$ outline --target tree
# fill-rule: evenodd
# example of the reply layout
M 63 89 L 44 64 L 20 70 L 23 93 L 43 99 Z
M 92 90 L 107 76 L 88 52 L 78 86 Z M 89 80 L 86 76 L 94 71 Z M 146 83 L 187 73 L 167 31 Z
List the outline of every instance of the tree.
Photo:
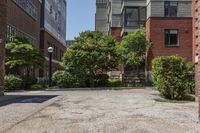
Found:
M 118 45 L 118 51 L 122 56 L 122 62 L 126 65 L 139 65 L 144 62 L 145 58 L 145 53 L 148 47 L 150 47 L 150 43 L 147 41 L 146 36 L 145 30 L 143 28 L 139 28 L 141 29 L 138 29 L 134 32 L 130 33 L 126 36 L 123 39 L 120 45 Z
M 7 56 L 6 57 L 6 61 L 5 61 L 7 66 L 11 69 L 23 68 L 27 70 L 26 76 L 30 76 L 30 69 L 33 68 L 44 68 L 45 55 L 44 57 L 44 55 L 40 50 L 30 43 L 29 43 L 27 39 L 22 37 L 14 37 L 14 41 L 7 44 L 6 45 L 6 52 Z
M 119 54 L 120 52 L 121 58 L 121 62 L 124 66 L 126 71 L 127 69 L 132 71 L 132 70 L 136 72 L 136 74 L 135 76 L 140 79 L 143 79 L 144 75 L 141 75 L 140 71 L 142 67 L 143 70 L 144 69 L 145 57 L 146 50 L 150 47 L 150 43 L 147 41 L 146 37 L 146 33 L 144 28 L 140 28 L 135 31 L 131 33 L 130 33 L 122 39 L 122 41 L 120 45 L 118 45 L 117 50 Z
M 116 43 L 114 39 L 112 37 L 108 36 L 104 36 L 102 32 L 96 31 L 88 31 L 80 33 L 80 36 L 76 38 L 74 43 L 67 51 L 64 55 L 63 59 L 62 60 L 62 65 L 65 67 L 73 68 L 74 70 L 81 71 L 84 75 L 89 77 L 90 85 L 92 88 L 94 85 L 94 79 L 98 72 L 99 73 L 103 73 L 111 70 L 117 66 L 118 64 L 118 56 L 116 50 Z

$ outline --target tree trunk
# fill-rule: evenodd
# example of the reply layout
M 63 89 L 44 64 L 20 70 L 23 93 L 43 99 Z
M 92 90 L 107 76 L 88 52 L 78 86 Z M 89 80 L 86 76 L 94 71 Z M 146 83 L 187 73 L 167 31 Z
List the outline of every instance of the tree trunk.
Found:
M 92 76 L 90 76 L 90 86 L 91 88 L 94 87 L 94 77 Z
M 94 87 L 95 84 L 94 83 L 95 74 L 92 69 L 90 72 L 89 82 L 90 80 L 90 86 L 91 88 Z

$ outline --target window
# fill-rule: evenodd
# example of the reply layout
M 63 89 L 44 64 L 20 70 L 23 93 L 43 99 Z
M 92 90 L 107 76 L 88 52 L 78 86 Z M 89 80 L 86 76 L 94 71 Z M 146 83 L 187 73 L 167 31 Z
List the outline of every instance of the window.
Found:
M 14 0 L 15 3 L 20 7 L 33 18 L 36 19 L 37 17 L 37 13 L 36 9 L 32 3 L 28 0 Z
M 53 12 L 52 6 L 50 6 L 50 14 L 54 13 Z
M 168 46 L 178 46 L 178 30 L 171 30 L 167 29 L 166 31 L 165 29 L 165 45 Z
M 53 46 L 54 51 L 53 54 L 53 58 L 56 59 L 57 59 L 58 54 L 58 50 L 56 46 Z
M 126 22 L 126 26 L 137 26 L 138 25 L 139 17 L 139 12 L 138 8 L 127 8 L 126 11 L 126 19 L 125 17 Z
M 121 14 L 113 14 L 112 17 L 112 24 L 114 28 L 116 26 L 117 27 L 121 25 Z
M 146 20 L 146 7 L 127 7 L 126 9 L 125 7 L 125 12 L 123 12 L 123 17 L 125 21 L 122 20 L 122 22 L 124 26 L 133 27 L 137 27 L 141 25 L 144 25 Z
M 60 48 L 60 61 L 62 58 L 64 53 Z
M 140 20 L 142 21 L 146 21 L 146 7 L 140 7 Z
M 15 27 L 11 25 L 7 24 L 7 35 L 6 33 L 7 38 L 7 42 L 11 42 L 15 40 L 14 39 L 13 36 L 17 36 L 24 37 L 32 44 L 35 44 L 35 39 L 31 36 L 23 32 Z
M 165 16 L 172 17 L 176 17 L 177 16 L 178 6 L 178 2 L 172 1 L 165 1 L 164 5 L 165 7 Z

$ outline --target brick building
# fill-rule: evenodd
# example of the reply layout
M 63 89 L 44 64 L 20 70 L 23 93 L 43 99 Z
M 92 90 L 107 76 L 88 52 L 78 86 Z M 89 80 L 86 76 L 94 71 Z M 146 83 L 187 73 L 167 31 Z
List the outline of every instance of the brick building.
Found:
M 147 3 L 147 18 L 146 25 L 147 33 L 147 37 L 150 42 L 152 42 L 152 46 L 148 53 L 147 60 L 146 68 L 147 76 L 152 74 L 151 73 L 151 62 L 153 58 L 160 56 L 178 55 L 183 57 L 189 61 L 193 61 L 192 50 L 192 7 L 191 9 L 192 1 L 190 0 L 185 0 L 167 1 L 163 0 L 159 1 L 155 0 L 148 0 Z
M 52 46 L 54 48 L 52 64 L 52 70 L 54 71 L 60 68 L 59 62 L 61 59 L 63 55 L 66 50 L 66 7 L 67 5 L 66 0 L 42 0 L 41 13 L 41 22 L 40 41 L 40 47 L 44 52 L 46 55 L 46 62 L 47 64 L 49 59 L 48 56 L 48 52 L 47 50 L 49 46 Z M 40 70 L 39 73 L 39 77 L 47 77 L 48 75 L 48 71 L 46 70 Z
M 109 34 L 115 37 L 117 41 L 121 41 L 122 37 L 133 31 L 141 26 L 146 26 L 147 35 L 147 39 L 153 44 L 147 55 L 146 70 L 146 75 L 147 79 L 151 79 L 151 62 L 154 57 L 161 56 L 178 55 L 183 57 L 190 61 L 193 61 L 192 51 L 193 53 L 192 44 L 192 0 L 142 0 L 138 1 L 130 0 L 97 0 L 96 3 L 97 7 L 96 12 L 96 29 L 102 31 L 107 34 Z
M 13 41 L 13 38 L 10 36 L 21 36 L 27 38 L 29 41 L 31 43 L 42 50 L 45 54 L 46 55 L 46 59 L 45 64 L 48 64 L 48 56 L 47 49 L 50 45 L 54 48 L 53 57 L 53 62 L 52 66 L 54 71 L 58 69 L 60 66 L 59 67 L 59 62 L 64 53 L 66 49 L 66 13 L 66 0 L 11 0 L 7 0 L 7 4 L 6 7 L 7 11 L 6 15 L 6 19 L 4 19 L 6 22 L 6 36 L 7 41 Z M 48 73 L 46 69 L 42 70 L 34 69 L 32 69 L 32 74 L 33 74 L 37 77 L 47 77 Z M 2 10 L 1 13 L 5 13 Z M 25 70 L 21 70 L 23 74 L 23 72 Z
M 4 65 L 5 49 L 4 46 L 5 48 L 5 44 L 6 38 L 5 40 L 6 28 L 6 8 L 7 0 L 1 0 L 0 3 L 0 95 L 3 95 L 4 89 L 4 81 L 3 83 L 4 75 L 4 70 L 5 72 Z
M 7 3 L 7 39 L 8 41 L 12 41 L 12 38 L 8 36 L 10 36 L 13 35 L 26 37 L 29 41 L 37 47 L 39 48 L 40 21 L 40 7 L 41 3 L 40 0 L 20 0 L 22 1 L 16 0 L 8 0 Z
M 193 52 L 195 56 L 196 70 L 196 94 L 199 98 L 199 120 L 200 118 L 200 55 L 199 57 L 200 53 L 200 39 L 199 41 L 200 35 L 199 29 L 200 27 L 200 1 L 198 0 L 193 0 L 193 46 L 194 52 Z
M 8 42 L 13 40 L 12 36 L 19 36 L 27 38 L 29 42 L 36 46 L 38 49 L 40 46 L 40 19 L 41 1 L 39 0 L 7 0 L 7 20 L 6 18 L 7 24 L 6 28 L 7 30 L 7 34 L 6 34 Z M 36 74 L 36 76 L 38 75 L 39 71 L 40 70 L 32 69 L 31 72 L 32 74 Z M 22 74 L 25 70 L 20 70 Z

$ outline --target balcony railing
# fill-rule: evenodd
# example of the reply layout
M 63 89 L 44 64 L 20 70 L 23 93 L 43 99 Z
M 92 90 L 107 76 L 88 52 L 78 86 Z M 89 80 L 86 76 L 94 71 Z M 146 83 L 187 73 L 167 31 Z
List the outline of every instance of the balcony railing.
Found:
M 123 27 L 130 27 L 137 28 L 138 27 L 139 28 L 141 26 L 145 26 L 145 21 L 128 21 L 124 23 Z

